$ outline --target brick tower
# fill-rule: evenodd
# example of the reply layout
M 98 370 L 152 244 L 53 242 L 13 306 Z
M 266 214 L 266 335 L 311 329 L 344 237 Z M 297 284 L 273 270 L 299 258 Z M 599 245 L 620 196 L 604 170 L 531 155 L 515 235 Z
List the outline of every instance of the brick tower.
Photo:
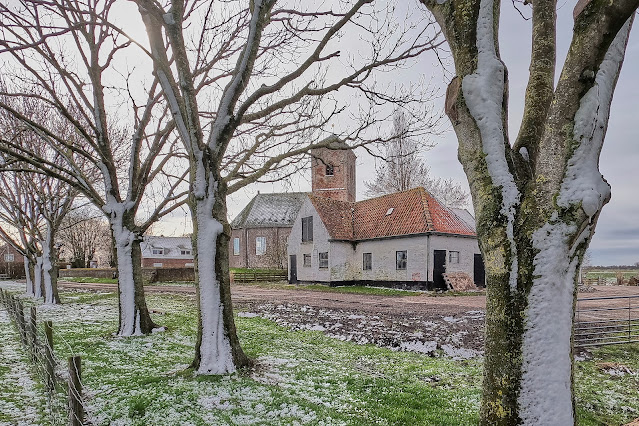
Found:
M 355 202 L 356 198 L 356 155 L 344 144 L 339 144 L 334 149 L 328 148 L 320 148 L 311 150 L 312 188 L 312 193 L 317 196 L 329 198 L 341 201 Z

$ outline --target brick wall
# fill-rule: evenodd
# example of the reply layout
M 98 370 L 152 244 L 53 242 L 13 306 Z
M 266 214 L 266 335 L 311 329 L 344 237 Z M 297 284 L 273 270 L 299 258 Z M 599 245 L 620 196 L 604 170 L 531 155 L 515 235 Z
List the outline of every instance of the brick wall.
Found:
M 186 268 L 180 267 L 178 268 L 143 268 L 143 277 L 146 282 L 184 281 L 194 281 L 195 277 L 194 268 Z M 117 269 L 111 268 L 106 268 L 102 269 L 94 268 L 76 268 L 72 269 L 60 269 L 59 277 L 81 277 L 104 278 L 112 278 Z
M 233 230 L 229 246 L 229 263 L 231 268 L 272 268 L 274 269 L 286 267 L 286 242 L 292 228 L 284 227 L 270 227 L 268 228 L 257 228 L 237 229 Z M 261 255 L 256 255 L 256 241 L 257 237 L 266 237 L 266 253 Z M 239 254 L 234 254 L 234 242 L 235 238 L 239 238 Z
M 12 278 L 25 277 L 24 264 L 24 257 L 12 247 L 8 245 L 0 246 L 0 274 L 4 274 L 8 275 Z
M 142 259 L 142 267 L 146 267 L 150 268 L 154 267 L 171 268 L 193 268 L 194 259 L 185 259 L 163 258 L 159 258 L 146 258 Z M 162 266 L 157 266 L 154 264 L 162 264 Z
M 312 150 L 312 191 L 314 195 L 344 201 L 354 202 L 356 195 L 356 155 L 350 150 L 332 150 L 325 148 Z M 333 175 L 327 175 L 327 164 L 333 166 Z

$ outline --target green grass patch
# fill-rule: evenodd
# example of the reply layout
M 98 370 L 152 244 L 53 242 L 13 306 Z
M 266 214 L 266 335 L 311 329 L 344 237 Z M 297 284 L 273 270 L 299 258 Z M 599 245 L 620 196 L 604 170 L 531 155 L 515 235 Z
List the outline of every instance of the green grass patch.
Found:
M 409 290 L 393 289 L 381 287 L 361 286 L 342 286 L 330 287 L 326 285 L 316 284 L 301 284 L 271 283 L 249 283 L 241 284 L 237 283 L 234 285 L 243 286 L 250 286 L 271 289 L 294 290 L 301 290 L 321 292 L 336 293 L 362 294 L 369 295 L 394 296 L 417 296 L 423 294 L 423 292 Z
M 281 269 L 271 269 L 251 268 L 230 268 L 230 271 L 234 273 L 280 273 L 286 270 Z
M 118 279 L 107 278 L 85 277 L 60 277 L 60 280 L 81 283 L 97 283 L 118 284 Z

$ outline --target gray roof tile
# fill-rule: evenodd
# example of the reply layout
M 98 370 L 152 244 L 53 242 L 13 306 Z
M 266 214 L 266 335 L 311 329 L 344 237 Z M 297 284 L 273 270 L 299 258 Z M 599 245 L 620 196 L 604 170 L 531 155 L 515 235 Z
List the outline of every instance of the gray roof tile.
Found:
M 241 212 L 237 216 L 231 223 L 232 229 L 263 227 L 291 227 L 295 220 L 304 200 L 307 196 L 307 193 L 281 193 L 257 194 Z

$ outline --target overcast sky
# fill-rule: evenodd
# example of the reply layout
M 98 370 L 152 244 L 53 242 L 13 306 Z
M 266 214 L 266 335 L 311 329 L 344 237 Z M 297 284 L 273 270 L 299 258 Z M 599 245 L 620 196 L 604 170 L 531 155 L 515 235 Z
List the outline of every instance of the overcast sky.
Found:
M 598 265 L 633 264 L 639 261 L 639 199 L 637 192 L 639 165 L 639 145 L 636 141 L 635 122 L 639 119 L 635 105 L 639 96 L 639 85 L 635 76 L 639 75 L 639 29 L 633 29 L 625 61 L 613 103 L 609 128 L 601 159 L 601 172 L 612 187 L 612 200 L 603 210 L 591 245 L 592 263 Z M 524 20 L 514 8 L 511 2 L 505 1 L 502 6 L 500 45 L 502 57 L 508 68 L 510 81 L 509 130 L 513 140 L 517 133 L 523 109 L 523 97 L 528 75 L 530 44 L 530 21 Z M 464 173 L 457 159 L 457 141 L 447 121 L 447 132 L 434 140 L 438 145 L 423 154 L 434 176 L 455 179 L 467 187 Z M 416 81 L 425 76 L 438 86 L 440 94 L 444 94 L 446 85 L 450 78 L 443 73 L 433 57 L 425 57 L 398 78 Z M 560 3 L 558 14 L 558 75 L 569 44 L 573 25 L 572 12 L 575 1 Z M 252 186 L 231 196 L 228 205 L 230 219 L 238 214 L 258 190 L 262 192 L 278 192 L 284 190 L 278 184 Z M 375 161 L 363 152 L 358 152 L 357 184 L 358 188 L 358 200 L 363 199 L 363 181 L 373 179 Z M 190 231 L 190 220 L 185 211 L 169 221 L 170 227 L 164 226 L 156 228 L 170 235 L 178 235 Z M 306 172 L 293 182 L 293 187 L 285 190 L 310 191 L 310 172 Z M 520 6 L 524 16 L 530 16 L 530 9 L 526 6 Z M 438 101 L 438 109 L 443 108 L 443 95 Z

